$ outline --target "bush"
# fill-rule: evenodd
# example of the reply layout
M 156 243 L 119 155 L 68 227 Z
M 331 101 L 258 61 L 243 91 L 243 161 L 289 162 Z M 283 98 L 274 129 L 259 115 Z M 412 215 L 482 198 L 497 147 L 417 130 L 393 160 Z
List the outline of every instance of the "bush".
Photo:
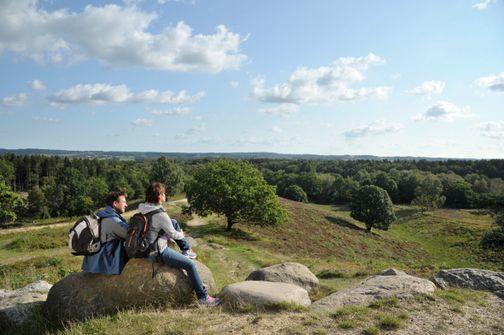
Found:
M 300 186 L 296 185 L 292 185 L 288 187 L 285 190 L 284 194 L 285 198 L 295 201 L 302 202 L 308 202 L 308 198 L 306 193 Z
M 504 249 L 504 229 L 494 229 L 496 230 L 489 231 L 484 234 L 481 240 L 481 246 L 486 249 Z

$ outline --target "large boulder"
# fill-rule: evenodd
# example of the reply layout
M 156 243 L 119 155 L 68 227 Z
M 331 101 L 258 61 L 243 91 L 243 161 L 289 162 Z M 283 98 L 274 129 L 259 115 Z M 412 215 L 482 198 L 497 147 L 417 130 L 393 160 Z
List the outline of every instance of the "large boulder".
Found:
M 196 302 L 196 297 L 186 274 L 183 270 L 176 269 L 156 263 L 152 263 L 145 259 L 132 259 L 126 265 L 121 275 L 105 275 L 82 272 L 71 274 L 55 284 L 49 292 L 45 306 L 45 312 L 49 319 L 55 322 L 65 322 L 71 320 L 82 320 L 93 316 L 110 314 L 122 309 L 126 309 L 134 307 L 187 305 Z M 202 280 L 209 292 L 216 290 L 215 282 L 209 269 L 201 263 L 195 262 Z
M 247 280 L 278 282 L 289 283 L 299 286 L 307 290 L 311 296 L 312 295 L 316 294 L 319 288 L 319 280 L 307 267 L 301 264 L 292 262 L 286 262 L 259 269 L 252 272 L 246 279 Z
M 504 300 L 504 272 L 496 272 L 487 270 L 467 268 L 459 268 L 457 269 L 449 269 L 440 271 L 433 276 L 434 283 L 442 288 L 454 287 L 463 288 L 467 288 L 492 292 Z
M 232 310 L 252 306 L 258 309 L 262 309 L 266 308 L 270 305 L 277 303 L 285 302 L 306 307 L 310 305 L 311 301 L 306 290 L 293 284 L 285 283 L 262 281 L 245 281 L 232 284 L 225 287 L 218 295 L 221 300 L 221 304 L 224 308 Z
M 410 297 L 416 294 L 429 294 L 434 292 L 436 288 L 434 284 L 428 280 L 408 275 L 404 272 L 393 269 L 384 270 L 380 275 L 370 277 L 366 279 L 356 287 L 349 288 L 332 294 L 315 302 L 311 306 L 313 309 L 320 310 L 339 308 L 350 305 L 362 305 L 367 304 L 376 299 L 395 297 L 402 298 Z
M 17 290 L 0 290 L 0 329 L 6 329 L 10 327 L 19 327 L 27 320 L 38 310 L 42 307 L 47 297 L 47 292 L 49 292 L 51 285 L 44 281 L 40 280 Z

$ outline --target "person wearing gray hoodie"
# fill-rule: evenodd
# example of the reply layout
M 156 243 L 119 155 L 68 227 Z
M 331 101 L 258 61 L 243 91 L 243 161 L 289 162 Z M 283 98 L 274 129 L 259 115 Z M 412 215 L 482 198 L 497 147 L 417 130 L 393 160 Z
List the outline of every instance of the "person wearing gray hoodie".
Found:
M 139 205 L 139 211 L 145 215 L 154 211 L 159 211 L 152 215 L 149 231 L 147 233 L 147 241 L 150 245 L 150 251 L 149 258 L 153 261 L 159 261 L 171 267 L 186 270 L 191 284 L 195 291 L 200 305 L 216 305 L 220 302 L 218 298 L 214 298 L 208 294 L 199 274 L 195 263 L 183 255 L 169 247 L 167 241 L 170 238 L 177 240 L 184 239 L 184 234 L 182 230 L 178 231 L 173 227 L 171 220 L 162 205 L 166 200 L 165 187 L 162 183 L 154 182 L 146 188 L 145 197 L 145 202 Z

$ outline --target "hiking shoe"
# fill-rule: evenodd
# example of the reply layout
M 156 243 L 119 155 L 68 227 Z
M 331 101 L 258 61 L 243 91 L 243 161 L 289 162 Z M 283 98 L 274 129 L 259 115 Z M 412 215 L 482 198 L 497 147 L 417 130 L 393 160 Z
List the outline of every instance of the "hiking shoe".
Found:
M 220 299 L 218 298 L 213 297 L 209 295 L 208 295 L 204 298 L 198 299 L 198 304 L 201 306 L 216 306 L 220 304 Z
M 197 258 L 197 254 L 193 251 L 191 250 L 193 249 L 188 249 L 190 250 L 186 250 L 182 251 L 182 255 L 190 259 L 195 259 Z

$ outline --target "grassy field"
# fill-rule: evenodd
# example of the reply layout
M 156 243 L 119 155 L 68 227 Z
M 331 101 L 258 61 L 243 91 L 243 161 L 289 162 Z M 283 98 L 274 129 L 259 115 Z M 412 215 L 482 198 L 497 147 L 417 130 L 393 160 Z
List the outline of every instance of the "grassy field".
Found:
M 183 228 L 200 243 L 195 249 L 201 262 L 205 263 L 213 272 L 218 290 L 231 283 L 244 280 L 250 272 L 257 268 L 286 261 L 295 261 L 307 265 L 321 280 L 321 288 L 316 299 L 357 283 L 365 277 L 391 266 L 422 277 L 428 278 L 441 268 L 470 267 L 502 271 L 504 254 L 488 252 L 480 248 L 479 241 L 483 233 L 492 228 L 492 217 L 475 211 L 442 209 L 431 212 L 421 213 L 411 206 L 396 206 L 397 221 L 388 231 L 374 230 L 370 233 L 366 232 L 363 224 L 350 218 L 348 209 L 343 206 L 335 206 L 298 203 L 282 199 L 282 206 L 289 212 L 289 222 L 277 227 L 262 227 L 237 224 L 228 232 L 225 228 L 225 218 L 216 216 L 206 219 L 207 225 Z M 40 278 L 52 283 L 75 271 L 80 271 L 82 258 L 70 255 L 67 249 L 67 233 L 71 223 L 54 227 L 0 235 L 0 289 L 17 289 Z M 100 318 L 82 323 L 71 325 L 64 329 L 56 329 L 39 320 L 23 331 L 30 333 L 40 333 L 46 330 L 69 334 L 116 333 L 118 325 L 127 324 L 141 333 L 150 334 L 179 334 L 203 327 L 201 322 L 217 317 L 234 322 L 255 322 L 249 318 L 260 318 L 257 323 L 265 322 L 269 317 L 255 313 L 245 315 L 229 313 L 216 309 L 193 315 L 188 311 L 152 311 L 123 312 L 113 316 Z M 400 325 L 404 323 L 396 313 L 388 314 L 398 320 L 390 320 L 370 307 L 360 321 L 357 317 L 328 315 L 314 316 L 309 312 L 284 312 L 298 320 L 307 334 L 323 333 L 324 327 L 316 327 L 316 323 L 336 322 L 338 331 L 363 333 L 368 327 L 368 333 L 387 331 L 380 322 Z M 189 218 L 181 214 L 180 208 L 166 205 L 169 214 L 184 224 Z M 164 321 L 175 318 L 181 316 L 174 329 L 164 325 Z M 481 295 L 470 295 L 461 300 L 476 304 Z M 438 296 L 437 300 L 445 304 L 449 298 Z M 293 330 L 286 325 L 285 332 L 294 334 Z M 279 322 L 284 316 L 271 316 Z M 126 219 L 133 215 L 133 210 L 126 213 Z

